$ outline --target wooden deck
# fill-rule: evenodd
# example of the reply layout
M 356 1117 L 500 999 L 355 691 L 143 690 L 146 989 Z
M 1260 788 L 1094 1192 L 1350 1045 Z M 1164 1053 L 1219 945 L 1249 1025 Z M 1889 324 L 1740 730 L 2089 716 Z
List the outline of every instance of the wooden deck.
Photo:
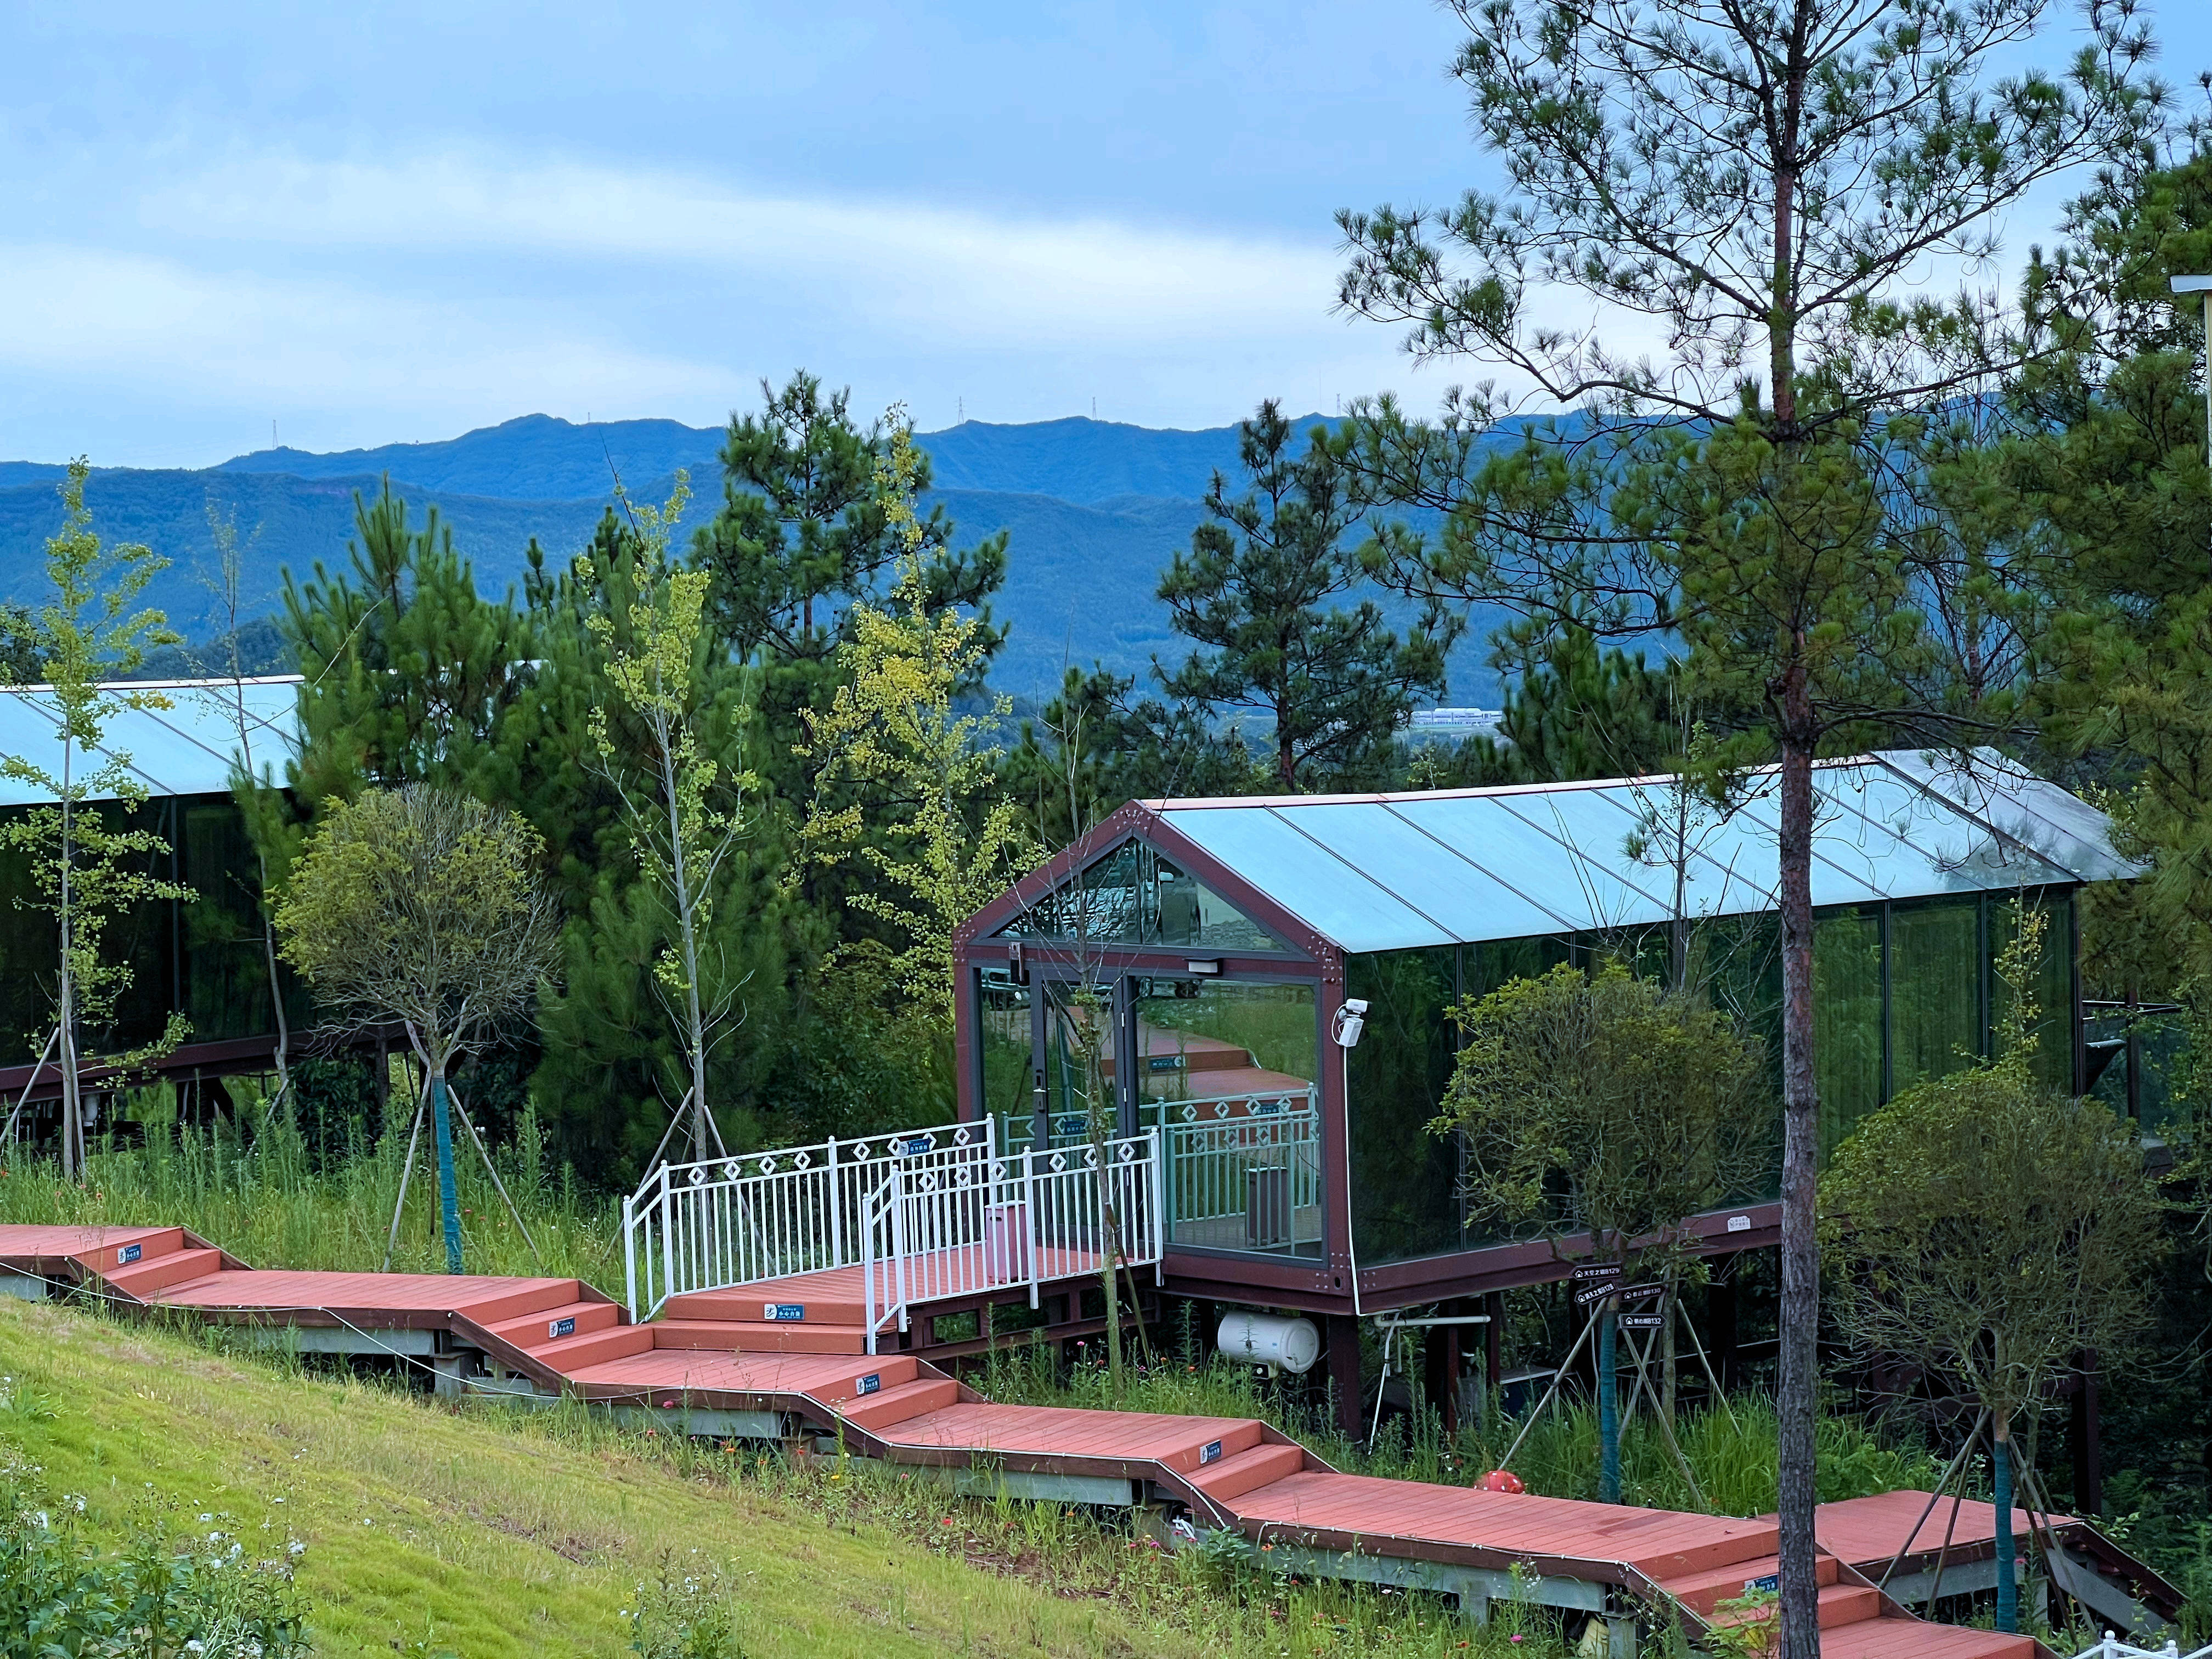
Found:
M 1726 1620 L 1717 1606 L 1775 1571 L 1775 1524 L 1343 1474 L 1261 1421 L 992 1403 L 912 1353 L 861 1352 L 864 1283 L 856 1267 L 672 1299 L 663 1318 L 638 1326 L 623 1308 L 573 1279 L 253 1271 L 183 1229 L 0 1228 L 0 1268 L 87 1287 L 119 1304 L 171 1309 L 207 1318 L 434 1333 L 539 1391 L 664 1411 L 769 1413 L 815 1425 L 855 1450 L 896 1462 L 1128 1480 L 1187 1509 L 1200 1525 L 1237 1530 L 1256 1542 L 1497 1574 L 1517 1564 L 1651 1608 L 1662 1591 L 1699 1620 Z M 1822 1510 L 1822 1659 L 2038 1659 L 2032 1640 L 1925 1624 L 1878 1592 L 1854 1569 L 1894 1554 L 1926 1498 L 1904 1492 Z M 1094 1257 L 1066 1250 L 1049 1265 L 1073 1280 L 1097 1269 Z

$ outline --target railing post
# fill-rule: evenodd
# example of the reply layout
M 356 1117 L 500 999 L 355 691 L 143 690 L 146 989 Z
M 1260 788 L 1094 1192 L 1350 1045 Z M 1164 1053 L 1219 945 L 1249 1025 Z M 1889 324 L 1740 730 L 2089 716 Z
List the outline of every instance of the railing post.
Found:
M 908 1286 L 906 1218 L 907 1195 L 904 1156 L 894 1153 L 889 1184 L 892 1195 L 892 1244 L 896 1288 L 899 1328 L 902 1334 L 908 1329 Z
M 624 1244 L 626 1305 L 634 1323 L 639 1320 L 636 1279 L 636 1270 L 632 1198 L 626 1194 L 623 1200 L 622 1215 Z
M 1163 1281 L 1166 1218 L 1164 1212 L 1166 1182 L 1164 1168 L 1164 1139 L 1160 1127 L 1156 1126 L 1148 1132 L 1151 1177 L 1152 1188 L 1149 1209 L 1152 1218 L 1152 1254 L 1156 1272 L 1156 1285 Z
M 829 1193 L 831 1257 L 829 1266 L 840 1268 L 845 1265 L 842 1255 L 843 1234 L 842 1222 L 842 1186 L 838 1177 L 836 1139 L 833 1136 L 828 1139 L 826 1147 L 826 1168 Z
M 866 1322 L 865 1329 L 865 1352 L 872 1356 L 876 1352 L 878 1321 L 876 1310 L 875 1257 L 873 1249 L 874 1228 L 872 1198 L 863 1189 L 860 1213 Z
M 660 1171 L 660 1192 L 659 1197 L 663 1249 L 663 1280 L 658 1306 L 673 1294 L 677 1278 L 675 1231 L 672 1212 L 674 1206 L 670 1173 L 671 1166 L 664 1163 Z

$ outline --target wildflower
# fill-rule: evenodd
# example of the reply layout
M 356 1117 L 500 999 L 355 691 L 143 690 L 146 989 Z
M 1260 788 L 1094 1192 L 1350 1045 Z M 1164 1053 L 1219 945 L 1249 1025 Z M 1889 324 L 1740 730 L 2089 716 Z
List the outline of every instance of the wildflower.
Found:
M 295 1540 L 289 1542 L 287 1548 L 289 1555 L 295 1559 L 305 1553 L 307 1547 L 303 1541 Z

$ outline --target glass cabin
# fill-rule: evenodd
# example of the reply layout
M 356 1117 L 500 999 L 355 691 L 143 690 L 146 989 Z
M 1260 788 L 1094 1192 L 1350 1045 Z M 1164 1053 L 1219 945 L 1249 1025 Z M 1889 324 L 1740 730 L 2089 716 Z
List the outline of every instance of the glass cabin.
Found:
M 1454 1004 L 1562 961 L 1620 957 L 1661 975 L 1680 963 L 1779 1060 L 1774 787 L 1770 775 L 1726 811 L 1685 796 L 1667 779 L 1395 795 L 1138 802 L 974 917 L 957 940 L 962 1114 L 990 1119 L 1009 1151 L 1157 1129 L 1165 1164 L 1170 1288 L 1338 1311 L 1354 1296 L 1365 1312 L 1461 1294 L 1478 1282 L 1526 1282 L 1537 1246 L 1471 1224 L 1461 1202 L 1458 1146 L 1431 1129 L 1455 1059 Z M 1823 763 L 1816 777 L 1814 994 L 1823 1139 L 1831 1146 L 1894 1091 L 1987 1052 L 2006 990 L 1994 967 L 2024 906 L 2045 916 L 2037 982 L 2039 1064 L 2053 1082 L 2078 1087 L 2081 1062 L 2071 896 L 2082 883 L 2131 875 L 2094 808 L 1999 759 L 1890 752 Z M 1770 1243 L 1777 1220 L 1771 1182 L 1698 1222 L 1719 1244 Z M 1356 1045 L 1334 1039 L 1347 1000 L 1367 1005 Z

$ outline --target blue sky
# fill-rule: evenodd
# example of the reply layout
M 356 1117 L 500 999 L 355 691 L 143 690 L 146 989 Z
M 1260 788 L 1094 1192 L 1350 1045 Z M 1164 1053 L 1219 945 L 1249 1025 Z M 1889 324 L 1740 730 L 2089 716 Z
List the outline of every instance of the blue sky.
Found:
M 0 143 L 0 458 L 194 466 L 281 440 L 314 450 L 440 437 L 535 410 L 578 419 L 660 415 L 709 425 L 799 364 L 852 386 L 864 407 L 904 398 L 922 427 L 1091 413 L 1152 425 L 1218 425 L 1273 394 L 1304 410 L 1389 386 L 1427 403 L 1462 373 L 1408 368 L 1389 329 L 1331 315 L 1336 207 L 1444 198 L 1492 174 L 1468 138 L 1462 96 L 1443 75 L 1458 25 L 1426 0 L 969 3 L 467 4 L 263 7 L 204 0 L 69 7 L 37 1 L 0 9 L 0 59 L 9 77 Z M 2212 57 L 2212 7 L 2167 0 L 2157 19 L 2166 78 L 2185 84 Z M 2011 226 L 2010 252 L 2049 233 L 2060 191 Z M 2071 15 L 2057 6 L 2045 61 L 2070 49 Z

